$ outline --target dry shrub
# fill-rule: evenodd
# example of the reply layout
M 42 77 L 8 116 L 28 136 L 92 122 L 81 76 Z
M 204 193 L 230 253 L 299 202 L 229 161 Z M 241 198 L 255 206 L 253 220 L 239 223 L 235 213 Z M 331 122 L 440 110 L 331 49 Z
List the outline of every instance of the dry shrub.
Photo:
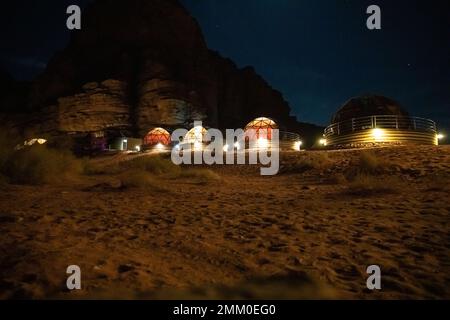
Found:
M 285 173 L 302 173 L 311 170 L 315 170 L 324 171 L 332 166 L 332 162 L 329 157 L 328 153 L 322 152 L 312 152 L 308 154 L 304 153 L 301 154 L 301 158 L 296 160 L 293 164 L 287 164 L 282 171 Z
M 358 162 L 352 166 L 346 171 L 345 175 L 348 181 L 356 180 L 358 176 L 379 176 L 387 173 L 392 165 L 391 163 L 383 159 L 378 158 L 375 154 L 369 151 L 365 151 L 360 154 Z
M 155 156 L 144 156 L 120 163 L 120 168 L 127 170 L 138 170 L 147 172 L 162 177 L 160 178 L 177 179 L 187 179 L 194 184 L 206 184 L 220 180 L 220 176 L 214 172 L 208 169 L 198 168 L 185 168 L 175 165 L 170 159 L 160 155 Z
M 118 164 L 111 164 L 106 166 L 106 165 L 93 164 L 88 160 L 84 160 L 83 165 L 83 173 L 87 175 L 106 175 L 117 174 L 121 172 L 122 171 Z
M 121 162 L 119 165 L 120 169 L 125 170 L 135 169 L 140 170 L 146 171 L 151 173 L 159 175 L 164 174 L 178 174 L 181 170 L 181 168 L 173 163 L 171 160 L 158 155 L 159 156 L 143 156 L 130 160 Z
M 39 184 L 59 182 L 67 178 L 71 178 L 78 175 L 82 172 L 82 162 L 74 157 L 69 151 L 56 150 L 48 148 L 44 145 L 35 145 L 19 150 L 15 151 L 7 158 L 2 167 L 2 172 L 8 179 L 11 183 L 22 184 Z
M 149 173 L 145 171 L 139 170 L 132 170 L 122 173 L 120 178 L 122 187 L 127 188 L 133 188 L 144 189 L 155 192 L 164 192 L 168 190 L 162 186 L 160 181 L 156 180 L 154 176 Z
M 169 174 L 178 174 L 182 169 L 174 164 L 168 159 L 158 155 L 147 156 L 145 155 L 129 160 L 113 163 L 109 163 L 108 165 L 102 164 L 94 164 L 88 161 L 87 160 L 84 166 L 84 173 L 88 175 L 113 175 L 127 172 L 135 170 L 140 171 L 145 171 L 156 175 Z
M 312 156 L 312 165 L 314 169 L 322 170 L 322 171 L 327 169 L 331 167 L 332 163 L 331 159 L 329 157 L 328 153 L 322 152 L 318 152 L 320 153 L 313 153 Z
M 120 162 L 115 164 L 105 165 L 94 164 L 87 162 L 84 167 L 85 174 L 92 175 L 105 174 L 114 175 L 118 174 L 123 181 L 123 185 L 131 187 L 144 187 L 149 184 L 150 178 L 169 179 L 185 179 L 194 184 L 207 184 L 211 182 L 215 182 L 220 180 L 220 176 L 214 172 L 208 169 L 198 168 L 188 168 L 176 165 L 168 158 L 161 155 L 152 155 L 150 156 L 141 156 L 133 159 Z M 143 177 L 138 177 L 140 173 Z
M 338 184 L 338 185 L 347 183 L 347 179 L 343 173 L 336 173 L 332 175 L 331 175 L 328 180 L 328 183 L 333 184 Z
M 374 153 L 370 152 L 362 152 L 359 159 L 359 169 L 360 173 L 365 174 L 377 175 L 386 172 L 386 171 L 391 165 L 389 162 L 383 159 L 378 158 Z
M 348 184 L 346 192 L 348 194 L 363 196 L 367 196 L 383 194 L 396 193 L 401 190 L 402 186 L 401 180 L 397 178 L 392 176 L 378 177 L 372 175 L 362 174 L 358 174 L 351 179 Z
M 221 177 L 216 173 L 213 171 L 209 169 L 191 168 L 185 168 L 179 172 L 176 176 L 172 176 L 172 178 L 177 178 L 188 179 L 190 183 L 197 184 L 206 184 L 213 183 L 221 181 Z

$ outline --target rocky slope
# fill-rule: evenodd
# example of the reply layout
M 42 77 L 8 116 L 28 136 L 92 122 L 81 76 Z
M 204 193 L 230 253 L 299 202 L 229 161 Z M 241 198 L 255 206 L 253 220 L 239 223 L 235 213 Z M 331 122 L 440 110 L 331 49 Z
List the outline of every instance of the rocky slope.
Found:
M 176 0 L 98 0 L 82 13 L 82 30 L 74 32 L 68 47 L 54 56 L 49 63 L 44 73 L 33 83 L 28 104 L 34 110 L 39 110 L 34 117 L 27 117 L 26 128 L 32 131 L 55 133 L 76 132 L 91 132 L 107 128 L 124 130 L 135 135 L 142 135 L 155 125 L 171 128 L 191 125 L 194 120 L 202 120 L 209 126 L 223 128 L 243 127 L 252 118 L 263 115 L 275 118 L 284 130 L 321 132 L 319 127 L 303 126 L 290 116 L 290 107 L 279 92 L 273 89 L 251 68 L 240 69 L 231 61 L 208 49 L 198 24 Z

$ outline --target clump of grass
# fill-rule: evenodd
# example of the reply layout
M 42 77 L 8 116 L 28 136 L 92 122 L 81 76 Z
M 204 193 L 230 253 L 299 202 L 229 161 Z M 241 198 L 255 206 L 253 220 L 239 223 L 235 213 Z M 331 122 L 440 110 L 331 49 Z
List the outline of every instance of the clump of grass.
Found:
M 171 160 L 160 156 L 151 155 L 153 156 L 142 156 L 129 160 L 113 163 L 107 165 L 103 164 L 93 164 L 92 162 L 86 161 L 84 165 L 84 173 L 87 175 L 113 175 L 135 170 L 145 171 L 155 175 L 170 174 L 177 174 L 181 169 L 170 161 Z
M 323 171 L 331 167 L 332 163 L 327 153 L 323 152 L 316 152 L 308 154 L 302 154 L 300 159 L 299 159 L 292 164 L 288 166 L 282 171 L 292 173 L 302 173 L 311 170 L 316 170 Z
M 117 174 L 121 172 L 122 171 L 118 164 L 111 164 L 107 166 L 103 165 L 93 164 L 87 160 L 85 159 L 83 162 L 83 173 L 86 175 L 106 175 Z
M 365 151 L 360 154 L 358 162 L 349 168 L 345 174 L 347 179 L 351 181 L 357 179 L 358 176 L 378 176 L 382 175 L 387 172 L 391 165 L 388 161 L 379 158 L 373 153 L 369 151 Z
M 139 170 L 132 170 L 122 173 L 120 178 L 121 182 L 121 186 L 125 188 L 133 188 L 144 189 L 156 192 L 164 192 L 168 190 L 162 186 L 160 181 L 156 180 L 154 176 L 149 173 L 145 171 Z
M 44 145 L 34 145 L 20 150 L 13 151 L 4 162 L 1 169 L 2 173 L 7 177 L 10 183 L 21 184 L 30 184 L 34 185 L 57 182 L 77 175 L 82 172 L 82 163 L 77 159 L 68 151 L 61 151 L 48 148 Z
M 200 168 L 189 168 L 175 165 L 170 159 L 165 157 L 152 155 L 153 156 L 143 156 L 121 162 L 107 166 L 86 162 L 84 169 L 84 173 L 89 175 L 108 174 L 118 175 L 122 181 L 124 186 L 129 187 L 134 187 L 143 188 L 151 184 L 151 179 L 156 182 L 156 178 L 160 179 L 185 179 L 194 184 L 207 184 L 212 182 L 216 182 L 221 180 L 220 176 L 211 170 Z
M 197 184 L 207 184 L 213 182 L 220 181 L 220 176 L 211 170 L 200 168 L 188 168 L 175 165 L 170 159 L 159 156 L 142 156 L 129 161 L 122 162 L 120 165 L 121 168 L 127 170 L 138 170 L 150 173 L 150 174 L 170 179 L 187 179 L 190 183 Z
M 360 156 L 359 161 L 359 165 L 360 171 L 367 173 L 371 173 L 371 174 L 379 172 L 381 168 L 381 164 L 380 161 L 373 153 L 369 152 L 362 152 Z
M 191 168 L 186 168 L 182 170 L 175 176 L 172 176 L 172 178 L 183 178 L 189 180 L 190 183 L 203 185 L 207 184 L 221 181 L 221 177 L 216 173 L 213 171 L 209 169 Z
M 359 159 L 359 169 L 360 173 L 370 174 L 372 175 L 376 175 L 384 173 L 389 167 L 391 164 L 387 161 L 383 159 L 378 158 L 374 153 L 370 152 L 362 152 Z
M 168 159 L 164 158 L 160 156 L 142 156 L 128 161 L 124 161 L 119 164 L 120 169 L 125 170 L 135 169 L 140 170 L 146 171 L 157 175 L 166 174 L 178 174 L 181 170 L 181 168 Z
M 339 185 L 347 183 L 347 179 L 344 174 L 339 172 L 339 173 L 332 174 L 327 181 L 331 184 L 335 184 Z
M 348 184 L 346 192 L 348 194 L 362 196 L 367 196 L 383 194 L 396 193 L 401 189 L 401 181 L 397 178 L 391 176 L 382 178 L 371 175 L 365 174 L 358 174 L 351 179 Z
M 314 153 L 312 157 L 312 165 L 314 169 L 325 170 L 329 168 L 332 164 L 332 162 L 329 157 L 328 153 L 322 152 L 318 152 L 320 153 Z

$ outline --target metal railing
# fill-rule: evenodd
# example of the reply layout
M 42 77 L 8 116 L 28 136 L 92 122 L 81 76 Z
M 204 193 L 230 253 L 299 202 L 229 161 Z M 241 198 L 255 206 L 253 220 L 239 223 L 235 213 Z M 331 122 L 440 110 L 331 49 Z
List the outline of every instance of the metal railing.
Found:
M 293 142 L 300 141 L 300 135 L 295 133 L 283 131 L 279 131 L 279 140 L 282 141 L 289 141 Z
M 371 116 L 355 118 L 332 124 L 324 130 L 324 136 L 326 138 L 338 135 L 343 135 L 355 132 L 378 128 L 383 129 L 392 129 L 402 131 L 416 131 L 434 133 L 437 131 L 435 122 L 431 120 L 417 117 L 400 116 L 392 115 L 379 115 L 375 116 Z

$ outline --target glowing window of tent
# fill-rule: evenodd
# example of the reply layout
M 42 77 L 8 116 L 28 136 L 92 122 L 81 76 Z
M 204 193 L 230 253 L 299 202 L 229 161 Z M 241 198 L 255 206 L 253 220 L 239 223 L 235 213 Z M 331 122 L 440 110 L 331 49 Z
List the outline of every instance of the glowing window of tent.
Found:
M 245 130 L 246 134 L 248 134 L 248 138 L 252 140 L 255 139 L 259 140 L 262 139 L 272 140 L 272 129 L 278 129 L 278 125 L 272 119 L 264 117 L 260 117 L 255 119 L 246 125 Z
M 169 145 L 171 141 L 171 137 L 169 132 L 166 130 L 162 128 L 156 128 L 152 130 L 144 137 L 144 145 L 159 145 L 157 144 L 164 145 Z
M 203 142 L 204 140 L 205 142 L 205 135 L 207 134 L 207 130 L 203 127 L 201 126 L 197 126 L 188 131 L 184 138 L 183 142 L 188 143 L 198 144 Z

